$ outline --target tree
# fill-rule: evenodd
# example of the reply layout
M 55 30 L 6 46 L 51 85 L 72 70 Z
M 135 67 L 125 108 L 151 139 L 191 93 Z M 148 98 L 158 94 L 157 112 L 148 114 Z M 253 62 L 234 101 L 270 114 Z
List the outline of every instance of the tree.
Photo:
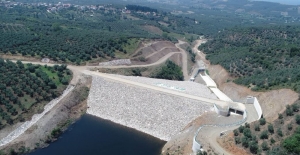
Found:
M 259 124 L 255 124 L 255 131 L 260 131 L 260 128 Z
M 293 111 L 290 105 L 287 105 L 286 108 L 286 115 L 288 116 L 292 116 L 293 115 Z
M 272 135 L 274 132 L 274 128 L 272 124 L 269 124 L 268 126 L 268 130 Z
M 282 132 L 281 128 L 278 128 L 277 132 L 278 136 L 282 137 L 283 136 L 283 132 Z
M 244 136 L 248 138 L 252 138 L 251 130 L 249 128 L 245 128 L 243 132 Z
M 260 139 L 268 139 L 268 131 L 266 130 L 264 131 L 260 134 Z
M 240 144 L 241 142 L 241 138 L 239 137 L 235 137 L 235 142 L 236 144 Z
M 282 119 L 283 117 L 283 115 L 282 114 L 278 114 L 278 119 Z
M 205 151 L 200 151 L 196 154 L 199 155 L 207 155 L 207 152 Z
M 156 75 L 152 76 L 152 77 L 156 78 L 172 80 L 177 80 L 181 81 L 184 80 L 183 74 L 181 70 L 181 67 L 180 67 L 173 62 L 169 60 L 168 60 L 164 66 L 160 69 Z
M 265 118 L 262 118 L 259 120 L 260 124 L 261 125 L 265 125 L 266 123 L 266 122 Z
M 239 128 L 239 132 L 242 133 L 243 133 L 244 128 L 245 127 L 241 125 Z
M 258 144 L 255 142 L 251 142 L 250 145 L 250 152 L 254 154 L 256 154 L 258 151 Z
M 291 153 L 298 154 L 300 153 L 300 134 L 295 134 L 287 138 L 283 141 L 283 146 L 286 150 L 287 148 L 287 151 Z
M 300 115 L 296 115 L 296 118 L 295 119 L 297 124 L 300 125 Z
M 243 136 L 241 140 L 242 144 L 243 147 L 248 148 L 249 144 L 249 141 L 247 137 Z
M 236 129 L 232 132 L 234 132 L 234 136 L 238 136 L 239 134 L 238 130 Z
M 299 105 L 296 103 L 292 105 L 292 108 L 294 112 L 298 112 L 299 110 Z
M 273 144 L 276 142 L 273 138 L 273 136 L 270 141 L 272 145 Z
M 263 151 L 265 151 L 269 150 L 269 147 L 266 141 L 264 141 L 261 145 Z
M 287 126 L 288 130 L 292 130 L 293 128 L 292 124 L 288 124 L 288 128 Z

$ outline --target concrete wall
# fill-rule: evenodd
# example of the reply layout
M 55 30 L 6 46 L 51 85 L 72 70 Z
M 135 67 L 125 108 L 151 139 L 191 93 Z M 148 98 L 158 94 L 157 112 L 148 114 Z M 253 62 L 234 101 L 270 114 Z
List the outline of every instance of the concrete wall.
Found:
M 193 144 L 192 149 L 194 153 L 198 153 L 196 152 L 200 151 L 201 147 L 201 144 L 197 142 L 195 138 L 197 137 L 194 137 L 193 140 Z
M 244 111 L 243 118 L 244 119 L 246 119 L 247 115 L 247 111 Z
M 217 88 L 213 87 L 209 87 L 210 89 L 220 100 L 229 102 L 233 102 L 229 97 Z
M 212 127 L 210 126 L 217 127 L 228 127 L 237 126 L 237 127 L 242 124 L 246 122 L 247 118 L 247 111 L 244 111 L 243 115 L 243 119 L 235 123 L 222 125 L 214 124 L 216 125 L 209 124 L 200 126 L 196 133 L 195 134 L 193 138 L 193 144 L 192 149 L 195 154 L 199 151 L 200 151 L 202 146 L 201 146 L 200 142 L 199 142 L 196 140 L 198 135 L 200 131 L 203 127 L 210 127 L 208 126 Z M 215 107 L 215 110 L 219 109 L 215 106 L 214 107 Z
M 214 105 L 214 109 L 217 114 L 224 116 L 228 116 L 229 112 L 229 108 L 227 109 L 219 109 L 218 106 L 217 107 L 215 103 Z
M 208 87 L 212 87 L 217 88 L 217 84 L 215 83 L 213 79 L 209 78 L 211 77 L 205 73 L 205 76 L 202 76 L 200 73 L 200 75 L 205 82 L 207 86 Z
M 256 97 L 254 97 L 254 106 L 257 112 L 258 116 L 258 121 L 262 116 L 262 109 Z
M 258 119 L 256 120 L 259 120 L 262 116 L 262 109 L 259 102 L 258 102 L 257 98 L 252 96 L 248 96 L 246 102 L 248 104 L 254 104 L 254 106 L 258 115 Z

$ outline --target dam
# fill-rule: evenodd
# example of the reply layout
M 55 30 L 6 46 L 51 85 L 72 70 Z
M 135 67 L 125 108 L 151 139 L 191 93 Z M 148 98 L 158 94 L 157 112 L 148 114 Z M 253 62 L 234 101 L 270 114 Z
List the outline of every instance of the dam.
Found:
M 105 78 L 100 76 L 96 76 L 97 73 L 94 73 L 88 101 L 88 106 L 87 113 L 104 119 L 110 120 L 114 122 L 143 132 L 163 140 L 167 141 L 171 139 L 171 137 L 177 134 L 190 122 L 191 122 L 202 114 L 209 111 L 213 111 L 213 104 L 185 97 L 182 97 L 185 95 L 189 95 L 208 98 L 208 99 L 217 100 L 217 98 L 206 86 L 192 82 L 186 81 L 183 82 L 139 77 L 129 77 L 118 75 L 109 75 L 112 79 Z M 119 79 L 137 82 L 137 85 L 127 83 L 114 80 L 113 79 Z M 170 91 L 175 93 L 173 94 L 162 92 L 165 91 Z M 148 84 L 144 87 L 139 86 L 139 84 Z M 175 95 L 179 93 L 183 96 Z

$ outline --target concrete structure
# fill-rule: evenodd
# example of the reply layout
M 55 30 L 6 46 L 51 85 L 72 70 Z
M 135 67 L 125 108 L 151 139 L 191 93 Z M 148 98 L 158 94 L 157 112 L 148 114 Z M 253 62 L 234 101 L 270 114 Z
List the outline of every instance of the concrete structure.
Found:
M 201 151 L 202 147 L 201 142 L 199 141 L 197 141 L 197 137 L 199 133 L 203 128 L 208 127 L 223 127 L 221 128 L 230 127 L 235 127 L 235 126 L 237 127 L 241 125 L 246 122 L 247 118 L 247 111 L 244 111 L 243 115 L 243 119 L 237 122 L 226 124 L 218 125 L 220 124 L 206 124 L 199 127 L 195 134 L 193 138 L 193 142 L 192 149 L 195 154 L 200 151 Z
M 188 124 L 207 111 L 211 111 L 213 107 L 208 104 L 201 101 L 183 97 L 184 96 L 177 96 L 159 91 L 160 89 L 169 90 L 169 89 L 154 86 L 158 90 L 150 89 L 146 89 L 137 85 L 133 85 L 110 79 L 96 76 L 93 76 L 93 79 L 88 99 L 88 106 L 87 113 L 104 119 L 110 120 L 116 123 L 135 129 L 166 141 L 170 140 L 174 136 L 178 134 Z M 153 79 L 147 78 L 150 82 Z
M 256 120 L 258 120 L 263 117 L 262 109 L 259 102 L 258 102 L 257 98 L 252 96 L 248 96 L 246 100 L 246 104 L 254 104 L 255 109 L 258 115 L 258 119 Z
M 226 107 L 225 109 L 218 106 L 219 105 L 214 104 L 214 108 L 215 112 L 219 115 L 226 116 L 228 116 L 230 112 L 229 109 L 229 107 Z

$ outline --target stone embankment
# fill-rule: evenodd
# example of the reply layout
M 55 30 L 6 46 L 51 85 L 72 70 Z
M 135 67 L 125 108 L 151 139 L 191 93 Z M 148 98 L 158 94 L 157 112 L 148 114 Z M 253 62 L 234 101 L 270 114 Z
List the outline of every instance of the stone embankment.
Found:
M 14 130 L 9 134 L 7 136 L 0 140 L 0 147 L 5 145 L 11 142 L 17 138 L 22 134 L 28 129 L 32 126 L 39 120 L 48 112 L 62 99 L 71 92 L 74 88 L 74 86 L 69 86 L 63 93 L 59 98 L 54 99 L 50 102 L 44 107 L 44 111 L 42 113 L 33 115 L 32 119 L 29 121 L 27 121 L 19 127 Z
M 167 141 L 173 136 L 177 134 L 189 123 L 207 111 L 212 111 L 212 107 L 198 101 L 168 94 L 127 84 L 119 83 L 111 80 L 107 80 L 97 76 L 94 76 L 88 99 L 88 108 L 87 113 L 101 118 L 110 120 L 114 122 L 125 126 L 130 127 Z M 148 83 L 153 83 L 153 79 L 148 78 L 147 82 L 143 78 L 143 82 Z
M 129 59 L 118 59 L 120 60 L 115 60 L 107 62 L 99 63 L 99 66 L 111 66 L 126 65 L 131 65 L 131 60 Z

